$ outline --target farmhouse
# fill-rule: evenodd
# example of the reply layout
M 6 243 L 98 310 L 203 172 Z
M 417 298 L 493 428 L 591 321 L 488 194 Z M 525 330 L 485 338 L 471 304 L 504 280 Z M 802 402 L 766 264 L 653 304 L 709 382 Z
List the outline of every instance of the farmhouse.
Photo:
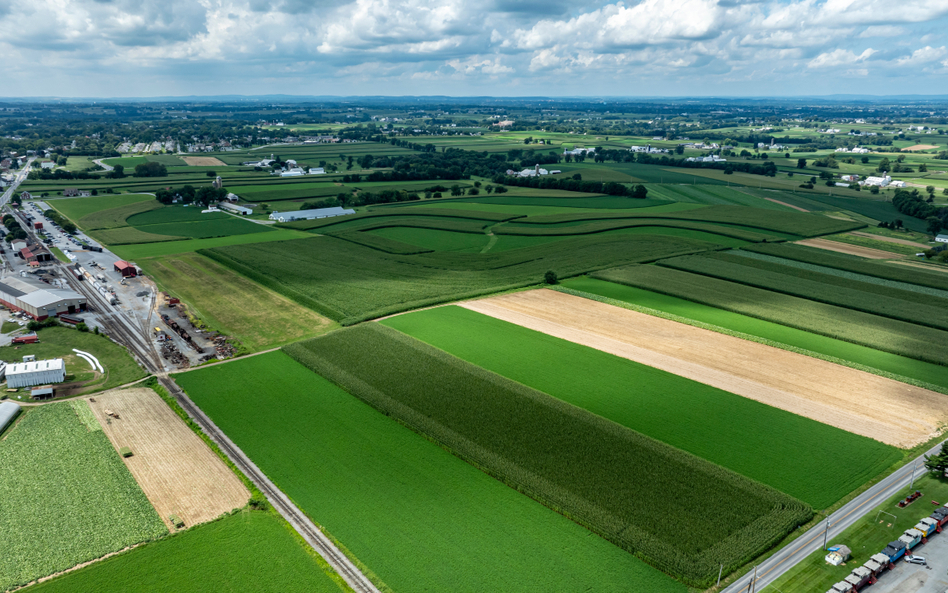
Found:
M 269 215 L 269 219 L 277 221 L 281 223 L 291 222 L 297 220 L 308 220 L 325 218 L 355 214 L 355 211 L 351 209 L 345 209 L 341 207 L 332 207 L 330 208 L 322 208 L 318 209 L 302 210 L 294 212 L 273 212 Z
M 581 155 L 586 155 L 591 153 L 595 153 L 596 149 L 594 148 L 590 148 L 578 147 L 571 150 L 564 149 L 564 155 L 574 155 L 572 156 Z
M 708 156 L 702 157 L 690 157 L 686 159 L 689 162 L 726 162 L 726 159 L 721 158 L 719 155 L 713 154 Z
M 137 270 L 135 266 L 124 260 L 114 262 L 114 270 L 120 273 L 123 278 L 128 277 L 135 277 L 137 274 Z
M 81 295 L 70 290 L 57 289 L 45 284 L 35 284 L 19 278 L 11 277 L 0 280 L 0 303 L 15 311 L 22 311 L 28 314 L 36 320 L 43 320 L 49 317 L 64 314 L 69 314 L 86 310 L 86 299 Z
M 223 202 L 219 204 L 220 208 L 234 213 L 246 216 L 253 213 L 252 209 L 229 202 Z
M 887 187 L 892 181 L 891 177 L 884 173 L 883 172 L 883 176 L 879 177 L 873 176 L 868 177 L 861 183 L 862 185 L 871 186 Z
M 948 234 L 940 234 L 936 236 L 935 241 L 938 242 L 944 243 L 948 243 Z
M 9 364 L 6 369 L 7 384 L 9 388 L 14 388 L 57 383 L 62 383 L 65 379 L 65 368 L 64 359 L 56 359 L 25 362 Z

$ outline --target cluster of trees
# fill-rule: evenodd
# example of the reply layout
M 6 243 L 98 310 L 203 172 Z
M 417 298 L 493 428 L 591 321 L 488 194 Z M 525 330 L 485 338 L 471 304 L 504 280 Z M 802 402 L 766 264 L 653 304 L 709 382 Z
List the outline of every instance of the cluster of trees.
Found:
M 215 188 L 212 186 L 203 186 L 196 188 L 190 185 L 186 185 L 176 190 L 164 188 L 160 189 L 156 192 L 156 199 L 163 204 L 172 204 L 177 198 L 185 204 L 198 203 L 206 207 L 213 203 L 219 202 L 225 199 L 227 194 L 226 190 L 222 188 Z
M 156 162 L 146 162 L 135 166 L 135 171 L 133 176 L 138 177 L 164 177 L 168 175 L 166 166 Z
M 8 232 L 4 239 L 8 242 L 19 239 L 26 239 L 28 235 L 24 229 L 19 224 L 14 216 L 10 214 L 5 214 L 2 219 L 2 223 Z
M 47 218 L 60 226 L 64 232 L 71 234 L 76 232 L 77 228 L 74 223 L 73 223 L 64 217 L 58 212 L 52 209 L 49 209 L 43 212 Z
M 37 169 L 31 171 L 28 175 L 28 179 L 33 180 L 71 180 L 75 179 L 80 180 L 93 179 L 97 179 L 101 176 L 85 171 L 72 172 L 62 169 L 48 170 L 50 169 Z
M 937 234 L 948 225 L 948 208 L 938 208 L 924 198 L 917 189 L 910 192 L 906 190 L 898 189 L 892 199 L 893 205 L 902 213 L 928 222 L 928 232 L 933 235 Z
M 580 174 L 576 174 L 571 178 L 541 177 L 499 177 L 492 179 L 496 183 L 504 183 L 508 185 L 545 189 L 554 189 L 578 192 L 597 193 L 618 196 L 626 196 L 638 199 L 643 199 L 647 197 L 647 188 L 641 184 L 631 187 L 615 182 L 582 181 Z

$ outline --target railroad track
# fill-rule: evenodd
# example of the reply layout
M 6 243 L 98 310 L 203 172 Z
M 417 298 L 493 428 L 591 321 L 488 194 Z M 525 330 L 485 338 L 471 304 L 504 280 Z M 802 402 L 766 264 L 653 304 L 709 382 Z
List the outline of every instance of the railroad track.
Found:
M 356 593 L 381 593 L 375 586 L 302 511 L 291 502 L 288 497 L 267 478 L 263 473 L 190 399 L 168 376 L 164 375 L 158 378 L 160 382 L 186 412 L 221 449 L 234 464 L 262 491 L 269 501 L 294 528 L 333 568 Z

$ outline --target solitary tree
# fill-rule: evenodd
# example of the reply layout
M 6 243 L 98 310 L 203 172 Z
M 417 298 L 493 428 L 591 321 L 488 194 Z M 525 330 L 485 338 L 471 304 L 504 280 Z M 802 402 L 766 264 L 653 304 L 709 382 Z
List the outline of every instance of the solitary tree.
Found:
M 558 283 L 558 279 L 557 275 L 554 271 L 550 270 L 545 273 L 544 278 L 545 283 L 548 284 L 553 285 Z
M 937 216 L 931 216 L 926 219 L 926 221 L 928 224 L 927 231 L 933 236 L 938 234 L 942 228 L 942 222 Z

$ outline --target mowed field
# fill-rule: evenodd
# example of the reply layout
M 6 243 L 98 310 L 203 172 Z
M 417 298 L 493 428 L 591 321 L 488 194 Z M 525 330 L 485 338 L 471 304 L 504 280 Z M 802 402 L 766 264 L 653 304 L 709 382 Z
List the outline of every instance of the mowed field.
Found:
M 103 393 L 87 401 L 105 433 L 117 451 L 128 446 L 134 454 L 123 460 L 169 529 L 173 528 L 169 516 L 176 515 L 188 526 L 204 523 L 247 503 L 250 493 L 239 479 L 223 462 L 171 409 L 154 391 L 145 387 Z M 117 414 L 117 418 L 107 416 L 107 411 Z
M 269 513 L 245 511 L 140 547 L 32 587 L 30 591 L 40 593 L 72 593 L 76 592 L 117 593 L 143 592 L 154 593 L 338 593 L 342 590 L 323 569 L 313 555 L 281 519 Z
M 372 408 L 279 351 L 176 375 L 176 380 L 199 406 L 304 510 L 395 591 L 479 593 L 486 591 L 637 591 L 686 593 L 685 587 L 571 521 L 497 481 Z
M 0 561 L 0 590 L 7 590 L 167 533 L 165 526 L 110 443 L 84 400 L 44 405 L 26 412 L 16 425 L 6 430 L 0 445 Z
M 901 453 L 891 446 L 704 384 L 624 358 L 512 324 L 457 306 L 445 306 L 391 317 L 380 322 L 474 364 L 545 393 L 785 492 L 818 508 L 826 508 L 900 459 Z
M 251 352 L 281 345 L 317 335 L 336 326 L 332 321 L 280 294 L 266 288 L 203 256 L 191 252 L 172 256 L 139 260 L 138 264 L 152 276 L 161 288 L 182 299 L 195 314 L 214 328 L 237 339 Z
M 533 290 L 462 303 L 465 308 L 576 343 L 588 346 L 709 385 L 897 447 L 908 448 L 933 438 L 948 417 L 948 396 L 799 354 L 550 290 Z

